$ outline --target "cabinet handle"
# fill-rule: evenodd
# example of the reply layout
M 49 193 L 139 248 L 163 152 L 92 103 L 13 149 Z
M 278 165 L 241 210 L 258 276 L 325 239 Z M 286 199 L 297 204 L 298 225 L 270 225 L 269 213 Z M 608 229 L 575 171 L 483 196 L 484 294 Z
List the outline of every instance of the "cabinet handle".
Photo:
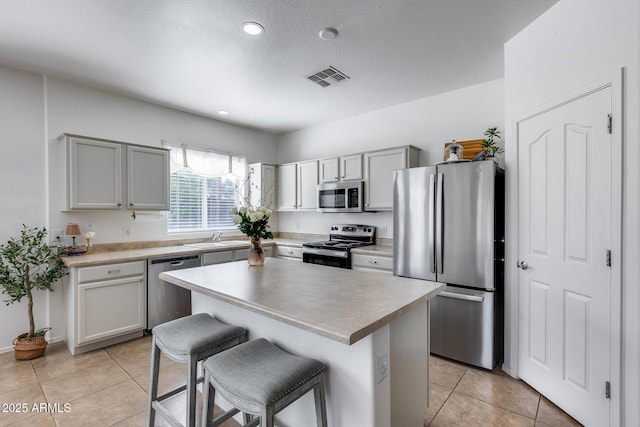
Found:
M 134 204 L 133 203 L 129 203 L 129 206 L 134 206 Z
M 120 207 L 122 206 L 122 203 L 118 203 L 117 206 Z
M 110 270 L 109 269 L 108 274 L 117 274 L 121 272 L 121 270 L 119 269 L 113 269 L 115 270 Z
M 372 264 L 377 264 L 377 261 L 373 260 L 369 260 L 368 262 Z
M 296 205 L 294 203 L 293 208 L 296 208 Z

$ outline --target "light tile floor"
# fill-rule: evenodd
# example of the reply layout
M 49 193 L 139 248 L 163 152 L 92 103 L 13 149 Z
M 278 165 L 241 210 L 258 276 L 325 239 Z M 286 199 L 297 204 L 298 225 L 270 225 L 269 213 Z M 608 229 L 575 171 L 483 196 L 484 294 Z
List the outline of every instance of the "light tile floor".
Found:
M 16 361 L 11 353 L 0 354 L 0 425 L 49 427 L 86 426 L 146 426 L 147 393 L 149 378 L 151 339 L 146 337 L 73 357 L 62 343 L 50 344 L 45 357 L 29 361 Z M 539 427 L 580 425 L 523 382 L 512 379 L 500 371 L 489 372 L 432 356 L 430 360 L 430 406 L 425 415 L 424 426 L 532 426 Z M 161 361 L 160 393 L 184 383 L 186 365 L 176 363 L 164 357 Z M 169 409 L 181 420 L 184 416 L 184 393 L 166 402 Z M 223 424 L 227 427 L 239 426 L 232 419 Z M 158 416 L 156 426 L 167 426 L 165 422 Z

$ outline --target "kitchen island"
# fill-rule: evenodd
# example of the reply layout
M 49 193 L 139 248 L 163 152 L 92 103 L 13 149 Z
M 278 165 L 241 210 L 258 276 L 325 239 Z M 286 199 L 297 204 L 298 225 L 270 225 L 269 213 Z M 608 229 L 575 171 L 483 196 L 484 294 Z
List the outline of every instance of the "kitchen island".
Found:
M 422 426 L 428 399 L 429 299 L 445 287 L 438 283 L 335 268 L 279 259 L 268 258 L 263 267 L 251 267 L 243 261 L 161 273 L 159 277 L 163 280 L 191 290 L 193 313 L 206 312 L 225 322 L 248 328 L 250 339 L 264 337 L 290 352 L 322 361 L 328 366 L 327 407 L 329 426 L 363 426 L 367 427 Z M 313 395 L 309 394 L 276 415 L 278 424 L 284 426 L 315 426 Z

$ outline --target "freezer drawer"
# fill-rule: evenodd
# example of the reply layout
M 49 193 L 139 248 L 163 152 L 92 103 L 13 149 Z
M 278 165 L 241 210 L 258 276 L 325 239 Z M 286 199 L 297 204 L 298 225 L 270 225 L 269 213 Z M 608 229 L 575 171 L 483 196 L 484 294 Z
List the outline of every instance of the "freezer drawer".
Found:
M 430 310 L 431 330 L 431 353 L 488 369 L 493 369 L 498 361 L 502 358 L 502 345 L 499 331 L 502 326 L 501 319 L 496 317 L 496 307 L 495 292 L 476 290 L 448 286 L 445 290 L 431 300 Z

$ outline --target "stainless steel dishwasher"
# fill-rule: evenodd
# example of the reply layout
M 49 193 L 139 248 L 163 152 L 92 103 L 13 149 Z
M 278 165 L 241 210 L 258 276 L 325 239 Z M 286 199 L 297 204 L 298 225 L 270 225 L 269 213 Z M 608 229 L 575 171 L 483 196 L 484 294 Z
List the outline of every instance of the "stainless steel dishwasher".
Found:
M 175 256 L 172 257 L 149 259 L 147 263 L 147 332 L 151 331 L 153 327 L 168 321 L 191 314 L 191 291 L 161 280 L 158 277 L 161 272 L 197 267 L 201 265 L 200 254 L 195 255 Z

